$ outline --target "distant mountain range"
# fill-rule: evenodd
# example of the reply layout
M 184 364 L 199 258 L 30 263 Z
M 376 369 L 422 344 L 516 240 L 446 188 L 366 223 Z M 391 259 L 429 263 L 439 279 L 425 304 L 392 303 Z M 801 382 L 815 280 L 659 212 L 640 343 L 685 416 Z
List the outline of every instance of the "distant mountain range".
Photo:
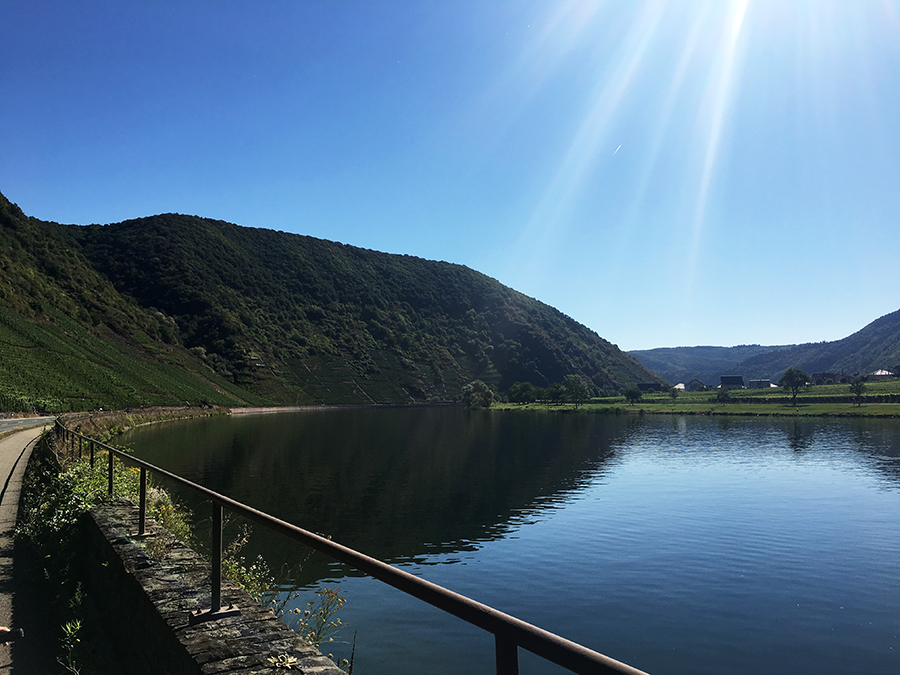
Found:
M 874 321 L 852 335 L 837 341 L 778 346 L 745 345 L 733 347 L 716 347 L 708 346 L 661 348 L 628 352 L 650 369 L 666 378 L 671 384 L 686 383 L 695 377 L 707 385 L 718 385 L 721 375 L 742 375 L 746 381 L 750 379 L 767 379 L 776 382 L 787 368 L 795 367 L 810 373 L 870 373 L 882 368 L 900 373 L 900 309 Z
M 52 410 L 133 405 L 210 402 L 223 404 L 384 403 L 453 400 L 467 382 L 479 378 L 502 391 L 518 380 L 545 387 L 569 374 L 581 374 L 596 392 L 613 392 L 640 382 L 662 382 L 661 378 L 588 328 L 552 308 L 467 267 L 362 249 L 329 241 L 190 216 L 168 214 L 102 226 L 61 225 L 30 218 L 0 194 L 0 410 L 36 407 Z

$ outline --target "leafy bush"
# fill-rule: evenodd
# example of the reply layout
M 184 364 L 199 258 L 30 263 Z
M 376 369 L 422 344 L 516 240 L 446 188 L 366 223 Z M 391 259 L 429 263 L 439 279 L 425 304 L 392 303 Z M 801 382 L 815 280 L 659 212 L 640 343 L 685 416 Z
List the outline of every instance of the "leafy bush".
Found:
M 461 399 L 464 405 L 470 409 L 474 409 L 489 408 L 495 399 L 494 393 L 487 384 L 480 380 L 476 380 L 463 387 L 461 394 Z
M 641 400 L 643 396 L 643 392 L 637 387 L 629 387 L 624 391 L 624 395 L 627 401 L 633 405 L 637 403 Z

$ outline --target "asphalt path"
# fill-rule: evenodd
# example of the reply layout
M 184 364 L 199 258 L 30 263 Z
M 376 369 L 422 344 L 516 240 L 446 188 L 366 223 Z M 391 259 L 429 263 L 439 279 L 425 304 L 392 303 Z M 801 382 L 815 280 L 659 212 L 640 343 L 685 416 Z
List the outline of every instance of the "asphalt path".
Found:
M 54 417 L 0 420 L 0 434 L 5 434 L 0 440 L 0 625 L 15 628 L 23 628 L 26 636 L 6 647 L 0 646 L 0 674 L 26 675 L 55 672 L 59 668 L 51 659 L 52 650 L 47 649 L 48 641 L 54 639 L 54 627 L 46 625 L 46 615 L 41 609 L 42 602 L 26 579 L 21 568 L 24 563 L 13 538 L 19 506 L 22 480 L 31 452 L 44 427 L 52 424 Z
M 52 424 L 56 417 L 38 417 L 36 418 L 22 418 L 0 419 L 0 434 L 18 428 L 25 429 L 33 427 Z

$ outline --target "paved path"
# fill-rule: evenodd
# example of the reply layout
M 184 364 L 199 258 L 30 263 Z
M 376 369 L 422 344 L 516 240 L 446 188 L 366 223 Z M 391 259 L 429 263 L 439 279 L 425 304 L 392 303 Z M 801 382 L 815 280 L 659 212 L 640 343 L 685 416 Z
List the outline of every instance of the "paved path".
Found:
M 52 635 L 50 627 L 42 626 L 41 609 L 36 602 L 28 602 L 31 597 L 30 589 L 21 580 L 21 572 L 13 578 L 13 569 L 17 561 L 13 538 L 19 504 L 21 484 L 26 465 L 35 441 L 41 434 L 44 426 L 52 423 L 53 418 L 32 418 L 16 420 L 0 420 L 0 434 L 19 429 L 0 438 L 0 625 L 24 628 L 26 637 L 10 647 L 0 647 L 0 674 L 27 675 L 52 672 L 53 662 L 47 663 L 50 658 L 46 648 L 45 635 Z
M 39 417 L 37 418 L 22 418 L 0 419 L 0 434 L 17 429 L 23 429 L 35 427 L 41 427 L 52 424 L 55 419 L 54 417 Z

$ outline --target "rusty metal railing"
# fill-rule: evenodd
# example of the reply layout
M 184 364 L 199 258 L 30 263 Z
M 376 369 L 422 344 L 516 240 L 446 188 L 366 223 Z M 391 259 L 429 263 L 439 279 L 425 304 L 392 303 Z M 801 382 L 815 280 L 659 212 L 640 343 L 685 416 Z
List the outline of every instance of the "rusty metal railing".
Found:
M 85 442 L 89 445 L 90 464 L 93 469 L 97 447 L 107 453 L 108 493 L 112 497 L 114 484 L 114 458 L 140 468 L 139 508 L 139 536 L 145 532 L 147 498 L 146 481 L 148 471 L 164 477 L 201 495 L 212 503 L 212 563 L 210 608 L 194 614 L 194 620 L 208 620 L 236 613 L 232 608 L 222 608 L 221 602 L 222 518 L 224 509 L 242 516 L 309 547 L 484 630 L 495 636 L 496 671 L 498 675 L 518 675 L 518 647 L 520 647 L 580 675 L 609 674 L 648 675 L 642 671 L 481 603 L 263 512 L 176 475 L 109 445 L 68 429 L 58 419 L 55 426 L 56 433 L 74 454 L 77 439 L 79 457 L 83 456 Z

